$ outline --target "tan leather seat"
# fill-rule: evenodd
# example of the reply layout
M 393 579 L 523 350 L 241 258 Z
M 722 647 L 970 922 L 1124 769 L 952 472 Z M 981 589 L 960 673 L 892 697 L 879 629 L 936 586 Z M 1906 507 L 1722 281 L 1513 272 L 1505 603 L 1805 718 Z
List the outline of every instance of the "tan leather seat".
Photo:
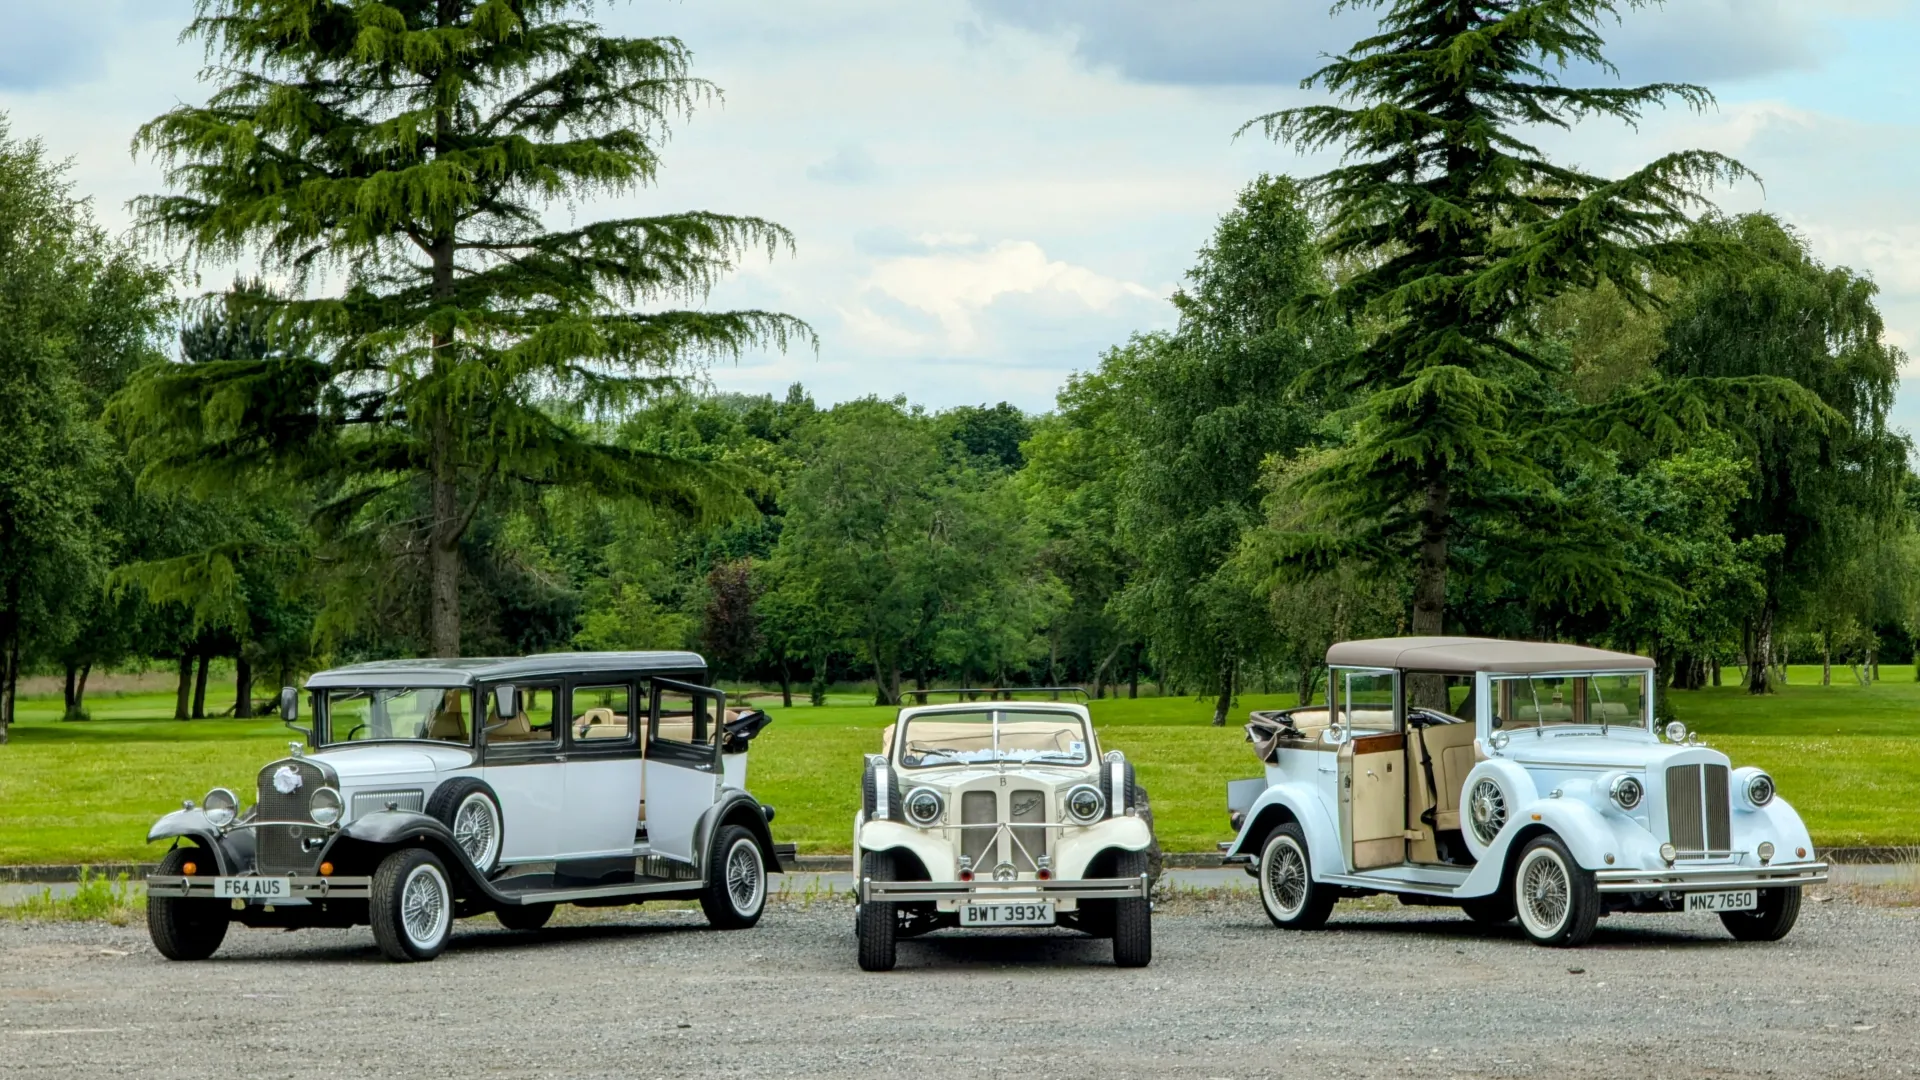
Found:
M 513 716 L 506 719 L 502 725 L 488 733 L 488 740 L 494 742 L 529 741 L 534 738 L 525 710 L 523 708 Z
M 614 712 L 610 707 L 596 707 L 585 710 L 574 720 L 574 734 L 577 741 L 623 739 L 630 733 L 626 714 Z
M 448 691 L 444 696 L 441 708 L 434 715 L 429 725 L 427 738 L 464 743 L 469 739 L 461 706 L 462 696 L 460 691 Z
M 1476 727 L 1470 723 L 1429 726 L 1419 733 L 1432 763 L 1435 799 L 1434 827 L 1439 830 L 1456 830 L 1460 828 L 1460 802 L 1465 781 L 1474 764 L 1473 743 Z M 1413 767 L 1421 767 L 1417 759 Z

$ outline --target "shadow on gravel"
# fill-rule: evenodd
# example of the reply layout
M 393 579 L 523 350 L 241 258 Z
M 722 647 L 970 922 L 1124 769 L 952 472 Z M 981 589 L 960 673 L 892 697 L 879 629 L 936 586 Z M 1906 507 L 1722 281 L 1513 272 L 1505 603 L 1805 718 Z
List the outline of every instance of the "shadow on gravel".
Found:
M 1455 942 L 1468 940 L 1492 943 L 1506 943 L 1531 949 L 1538 948 L 1518 925 L 1484 926 L 1468 920 L 1424 919 L 1417 918 L 1404 920 L 1378 919 L 1340 921 L 1336 916 L 1320 933 L 1378 934 L 1384 936 L 1415 936 Z M 1629 924 L 1603 919 L 1589 944 L 1581 949 L 1652 946 L 1706 949 L 1743 945 L 1716 927 L 1703 926 L 1667 929 L 1645 924 Z
M 901 941 L 898 950 L 900 968 L 929 969 L 999 966 L 1043 967 L 1049 965 L 1066 967 L 1113 966 L 1111 941 L 1072 934 L 1042 932 L 986 935 L 975 932 L 947 934 L 938 933 Z M 852 953 L 852 944 L 849 940 L 847 952 Z
M 555 948 L 569 944 L 591 944 L 712 931 L 703 923 L 676 925 L 669 923 L 620 924 L 616 923 L 551 927 L 535 932 L 509 931 L 484 916 L 467 925 L 458 925 L 441 957 L 508 953 L 526 950 Z M 319 945 L 299 946 L 299 939 L 306 931 L 282 931 L 285 947 L 266 946 L 262 951 L 237 954 L 230 951 L 232 945 L 247 941 L 241 934 L 259 935 L 252 943 L 261 943 L 276 932 L 269 930 L 235 930 L 226 948 L 204 963 L 241 965 L 261 963 L 278 964 L 291 961 L 388 963 L 373 942 L 371 932 L 363 927 L 341 933 L 354 935 Z

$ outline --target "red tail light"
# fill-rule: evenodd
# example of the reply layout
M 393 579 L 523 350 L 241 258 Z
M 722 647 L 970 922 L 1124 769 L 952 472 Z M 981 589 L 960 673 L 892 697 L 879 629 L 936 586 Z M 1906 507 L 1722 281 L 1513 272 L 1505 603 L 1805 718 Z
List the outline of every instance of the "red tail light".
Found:
M 971 870 L 962 870 L 959 874 L 959 880 L 963 882 L 971 882 L 975 876 Z
M 1050 880 L 1052 876 L 1050 869 L 1042 869 L 1038 870 L 1037 875 L 1038 879 L 1043 881 Z

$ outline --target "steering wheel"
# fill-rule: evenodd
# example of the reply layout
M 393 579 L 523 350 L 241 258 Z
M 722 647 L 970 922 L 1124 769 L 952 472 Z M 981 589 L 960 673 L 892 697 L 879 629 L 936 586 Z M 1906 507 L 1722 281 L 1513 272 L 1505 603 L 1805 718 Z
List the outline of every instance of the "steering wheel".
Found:
M 345 741 L 352 741 L 358 733 L 366 729 L 366 724 L 362 723 L 354 726 L 347 734 Z

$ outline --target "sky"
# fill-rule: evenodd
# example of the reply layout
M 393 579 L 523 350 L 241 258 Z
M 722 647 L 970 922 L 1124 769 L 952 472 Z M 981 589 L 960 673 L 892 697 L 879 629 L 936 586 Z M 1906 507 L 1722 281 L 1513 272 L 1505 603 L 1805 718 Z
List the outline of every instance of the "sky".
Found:
M 747 259 L 706 303 L 785 311 L 809 322 L 820 348 L 750 355 L 710 370 L 717 387 L 778 394 L 798 380 L 823 402 L 899 394 L 932 407 L 1009 401 L 1032 412 L 1049 408 L 1063 380 L 1133 334 L 1171 326 L 1170 296 L 1238 189 L 1262 172 L 1309 176 L 1331 164 L 1237 130 L 1257 115 L 1320 98 L 1298 84 L 1320 61 L 1368 32 L 1366 13 L 1327 14 L 1328 0 L 632 0 L 594 5 L 593 13 L 613 34 L 680 37 L 724 97 L 675 128 L 658 186 L 629 196 L 554 208 L 555 222 L 692 209 L 763 216 L 794 232 L 794 252 Z M 1819 258 L 1870 275 L 1880 286 L 1890 342 L 1920 351 L 1920 82 L 1910 71 L 1920 36 L 1920 0 L 1675 0 L 1633 11 L 1607 35 L 1620 82 L 1701 82 L 1718 97 L 1710 110 L 1651 112 L 1637 128 L 1593 123 L 1538 138 L 1560 160 L 1616 176 L 1671 150 L 1696 147 L 1732 153 L 1763 179 L 1714 194 L 1725 211 L 1769 210 L 1803 232 Z M 164 189 L 157 164 L 129 152 L 136 126 L 179 103 L 204 99 L 199 44 L 177 42 L 192 0 L 0 0 L 10 32 L 0 40 L 0 106 L 16 135 L 42 138 L 111 228 L 128 225 L 127 200 Z M 1920 432 L 1920 367 L 1895 405 L 1899 424 Z M 221 287 L 233 268 L 200 267 L 197 288 Z M 1605 72 L 1573 72 L 1582 81 L 1611 80 Z

